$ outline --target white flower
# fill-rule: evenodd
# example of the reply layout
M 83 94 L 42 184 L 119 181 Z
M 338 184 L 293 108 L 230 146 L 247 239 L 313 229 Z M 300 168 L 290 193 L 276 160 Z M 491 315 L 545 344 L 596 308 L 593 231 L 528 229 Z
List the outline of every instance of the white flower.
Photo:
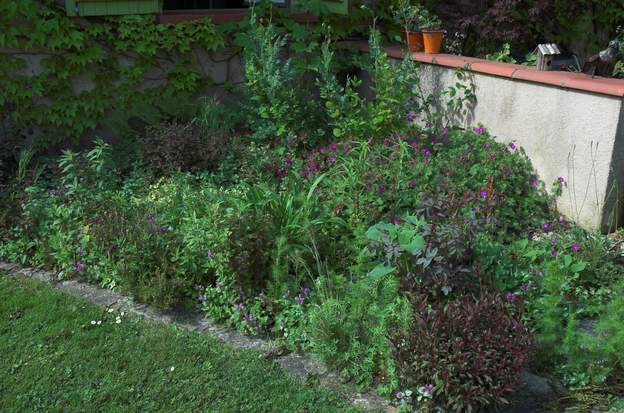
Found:
M 95 325 L 96 323 L 95 319 L 94 321 L 93 319 L 91 322 L 91 325 Z
M 98 320 L 97 323 L 97 325 L 101 325 L 102 321 L 100 320 Z
M 170 370 L 172 373 L 175 369 L 175 368 L 173 365 L 171 368 L 170 366 Z
M 108 313 L 111 313 L 115 310 L 113 308 L 109 308 L 108 311 Z
M 122 311 L 120 314 L 122 317 L 125 315 L 125 312 Z
M 120 324 L 121 323 L 121 319 L 117 318 L 116 320 L 116 324 Z

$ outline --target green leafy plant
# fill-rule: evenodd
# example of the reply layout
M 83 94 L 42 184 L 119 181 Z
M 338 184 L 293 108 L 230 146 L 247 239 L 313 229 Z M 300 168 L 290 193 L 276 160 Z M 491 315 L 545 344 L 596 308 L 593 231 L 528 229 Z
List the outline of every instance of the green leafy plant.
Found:
M 504 43 L 500 51 L 490 54 L 486 54 L 486 59 L 494 61 L 514 64 L 518 62 L 511 56 L 510 45 L 509 43 Z
M 420 31 L 423 14 L 422 7 L 419 3 L 414 4 L 411 0 L 400 0 L 396 5 L 392 7 L 392 12 L 396 23 L 402 26 L 405 31 L 409 31 L 416 32 Z

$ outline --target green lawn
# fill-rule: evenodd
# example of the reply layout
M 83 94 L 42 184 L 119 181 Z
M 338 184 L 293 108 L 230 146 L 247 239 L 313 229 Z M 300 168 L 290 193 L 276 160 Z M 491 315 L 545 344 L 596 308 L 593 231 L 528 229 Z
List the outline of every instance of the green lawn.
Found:
M 260 358 L 259 353 L 233 349 L 211 338 L 172 327 L 152 324 L 95 306 L 57 291 L 44 284 L 30 280 L 15 280 L 0 273 L 0 412 L 68 412 L 72 411 L 109 412 L 330 412 L 357 411 L 344 402 L 337 394 L 321 389 L 304 385 L 287 377 L 275 364 Z

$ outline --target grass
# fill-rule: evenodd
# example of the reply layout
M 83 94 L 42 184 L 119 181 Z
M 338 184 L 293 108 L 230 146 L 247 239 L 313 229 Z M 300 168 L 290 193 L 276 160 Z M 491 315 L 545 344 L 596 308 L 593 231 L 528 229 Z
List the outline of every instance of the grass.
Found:
M 356 412 L 338 394 L 288 378 L 276 364 L 262 358 L 257 352 L 237 350 L 209 337 L 168 326 L 151 323 L 104 309 L 62 293 L 34 280 L 16 280 L 0 273 L 0 408 L 2 412 L 44 411 L 49 412 L 97 411 L 108 412 L 192 412 Z

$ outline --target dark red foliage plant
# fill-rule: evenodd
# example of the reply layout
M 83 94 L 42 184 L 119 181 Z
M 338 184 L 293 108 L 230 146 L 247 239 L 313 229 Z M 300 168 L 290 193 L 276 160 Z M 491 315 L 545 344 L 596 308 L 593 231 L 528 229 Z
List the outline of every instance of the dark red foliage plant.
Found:
M 426 389 L 431 402 L 449 411 L 474 411 L 484 406 L 507 403 L 505 396 L 517 386 L 521 372 L 527 363 L 533 347 L 533 336 L 521 320 L 516 299 L 511 301 L 493 293 L 485 293 L 480 297 L 466 296 L 446 303 L 433 302 L 424 295 L 415 297 L 413 303 L 414 321 L 409 333 L 397 333 L 392 339 L 393 353 L 402 387 L 416 392 L 420 389 Z

